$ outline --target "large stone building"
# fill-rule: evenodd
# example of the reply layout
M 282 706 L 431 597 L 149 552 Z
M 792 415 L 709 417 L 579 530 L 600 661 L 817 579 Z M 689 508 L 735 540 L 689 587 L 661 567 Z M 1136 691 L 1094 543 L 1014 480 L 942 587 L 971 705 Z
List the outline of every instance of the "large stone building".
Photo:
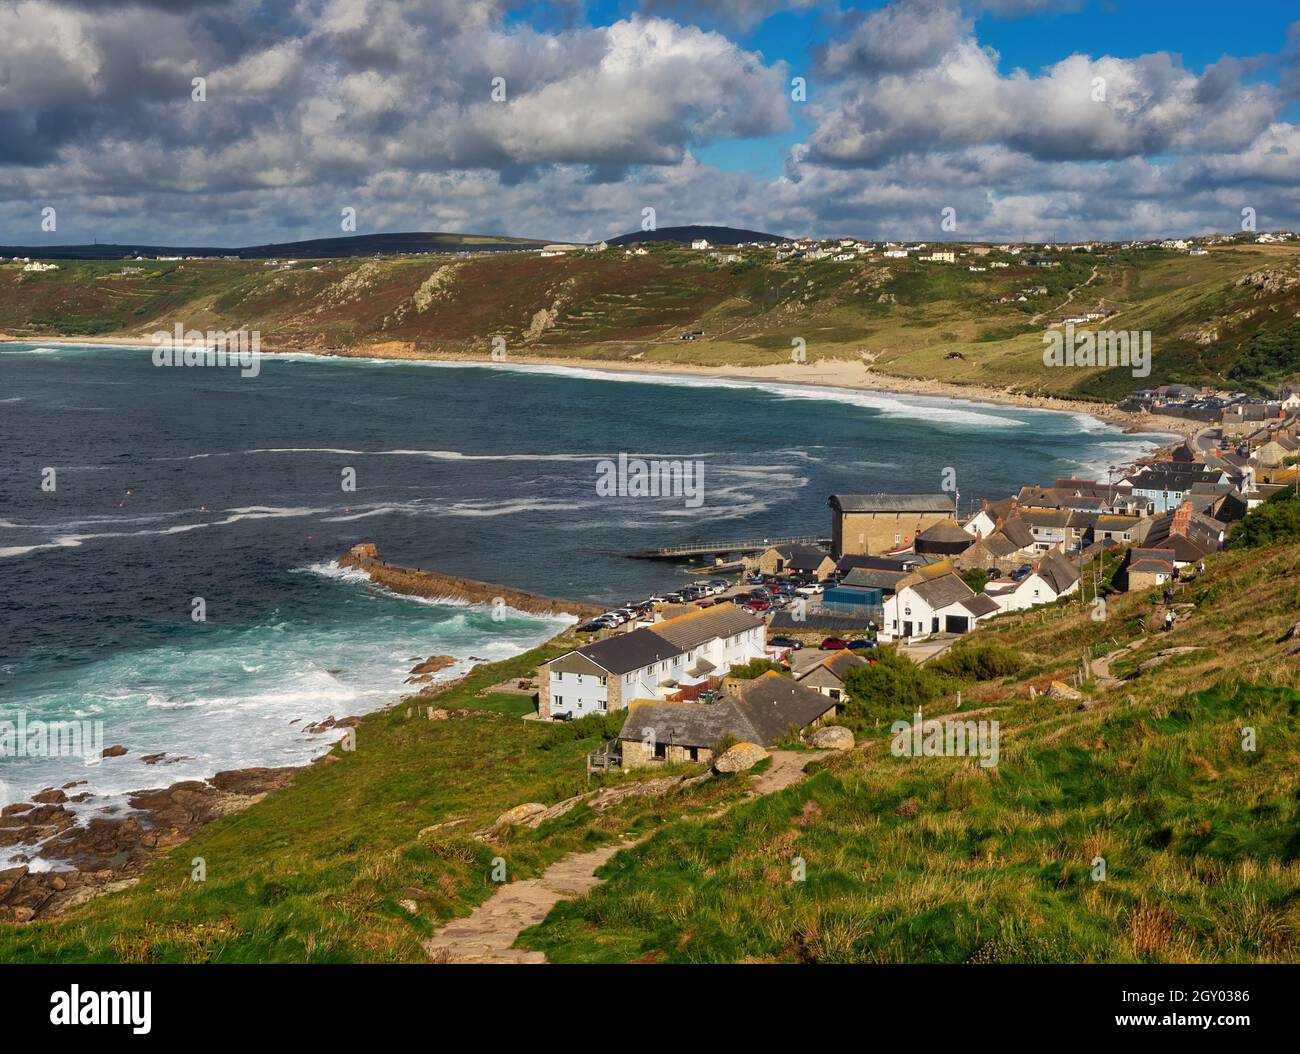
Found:
M 837 559 L 845 555 L 881 554 L 913 546 L 917 534 L 929 527 L 955 517 L 955 505 L 953 496 L 946 494 L 845 494 L 831 496 L 827 502 L 832 511 L 832 555 Z

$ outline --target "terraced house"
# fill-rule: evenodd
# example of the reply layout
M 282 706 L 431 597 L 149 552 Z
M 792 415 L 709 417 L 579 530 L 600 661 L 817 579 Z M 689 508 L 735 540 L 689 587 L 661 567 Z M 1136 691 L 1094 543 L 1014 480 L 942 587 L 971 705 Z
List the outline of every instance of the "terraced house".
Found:
M 630 699 L 665 700 L 682 696 L 693 688 L 725 675 L 733 667 L 764 656 L 765 622 L 730 604 L 722 604 L 588 644 L 545 663 L 539 670 L 539 715 L 544 719 L 576 719 L 596 713 L 625 709 Z

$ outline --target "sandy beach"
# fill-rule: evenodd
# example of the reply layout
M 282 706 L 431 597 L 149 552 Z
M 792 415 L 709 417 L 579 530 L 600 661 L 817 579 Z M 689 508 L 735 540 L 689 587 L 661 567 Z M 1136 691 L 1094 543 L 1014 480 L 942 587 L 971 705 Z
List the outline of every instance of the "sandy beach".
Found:
M 528 354 L 511 357 L 509 363 L 670 376 L 713 377 L 718 379 L 829 387 L 942 398 L 1087 415 L 1130 433 L 1159 433 L 1186 438 L 1204 426 L 1184 418 L 1126 411 L 1102 402 L 1035 395 L 989 386 L 960 384 L 880 373 L 861 361 L 825 359 L 805 364 L 789 362 L 760 366 L 723 365 L 711 366 L 623 359 Z M 440 353 L 417 349 L 406 343 L 392 342 L 343 349 L 327 349 L 263 346 L 265 354 L 294 353 L 351 358 L 370 358 L 493 364 L 489 356 Z M 151 347 L 147 337 L 19 337 L 0 333 L 0 343 L 11 342 L 57 344 Z

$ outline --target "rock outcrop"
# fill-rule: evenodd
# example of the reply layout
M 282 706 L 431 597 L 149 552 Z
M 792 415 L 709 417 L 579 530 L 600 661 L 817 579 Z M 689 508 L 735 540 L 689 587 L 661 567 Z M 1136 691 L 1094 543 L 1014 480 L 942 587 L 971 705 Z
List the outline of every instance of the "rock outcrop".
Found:
M 761 746 L 754 743 L 743 742 L 735 745 L 726 750 L 715 762 L 713 768 L 720 773 L 730 773 L 746 771 L 770 757 L 770 753 Z
M 815 729 L 805 737 L 805 741 L 808 746 L 819 749 L 827 749 L 841 751 L 852 750 L 855 744 L 855 739 L 851 730 L 841 726 L 827 725 Z

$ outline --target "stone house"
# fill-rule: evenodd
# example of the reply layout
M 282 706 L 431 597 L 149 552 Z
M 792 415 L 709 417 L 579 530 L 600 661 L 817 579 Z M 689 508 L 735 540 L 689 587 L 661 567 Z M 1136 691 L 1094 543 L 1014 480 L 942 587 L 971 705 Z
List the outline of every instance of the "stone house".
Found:
M 844 693 L 844 679 L 850 669 L 867 665 L 867 660 L 855 652 L 846 649 L 833 653 L 797 676 L 798 683 L 815 690 L 839 703 Z
M 753 568 L 764 574 L 773 575 L 792 573 L 815 575 L 821 581 L 835 572 L 836 563 L 825 551 L 814 546 L 795 544 L 784 544 L 770 548 L 759 555 L 753 562 Z
M 752 680 L 728 682 L 720 701 L 710 704 L 634 700 L 629 708 L 628 717 L 618 737 L 624 770 L 657 763 L 690 762 L 711 763 L 725 742 L 752 742 L 766 747 L 793 733 L 801 733 L 831 720 L 839 709 L 836 701 L 779 673 L 770 672 Z

